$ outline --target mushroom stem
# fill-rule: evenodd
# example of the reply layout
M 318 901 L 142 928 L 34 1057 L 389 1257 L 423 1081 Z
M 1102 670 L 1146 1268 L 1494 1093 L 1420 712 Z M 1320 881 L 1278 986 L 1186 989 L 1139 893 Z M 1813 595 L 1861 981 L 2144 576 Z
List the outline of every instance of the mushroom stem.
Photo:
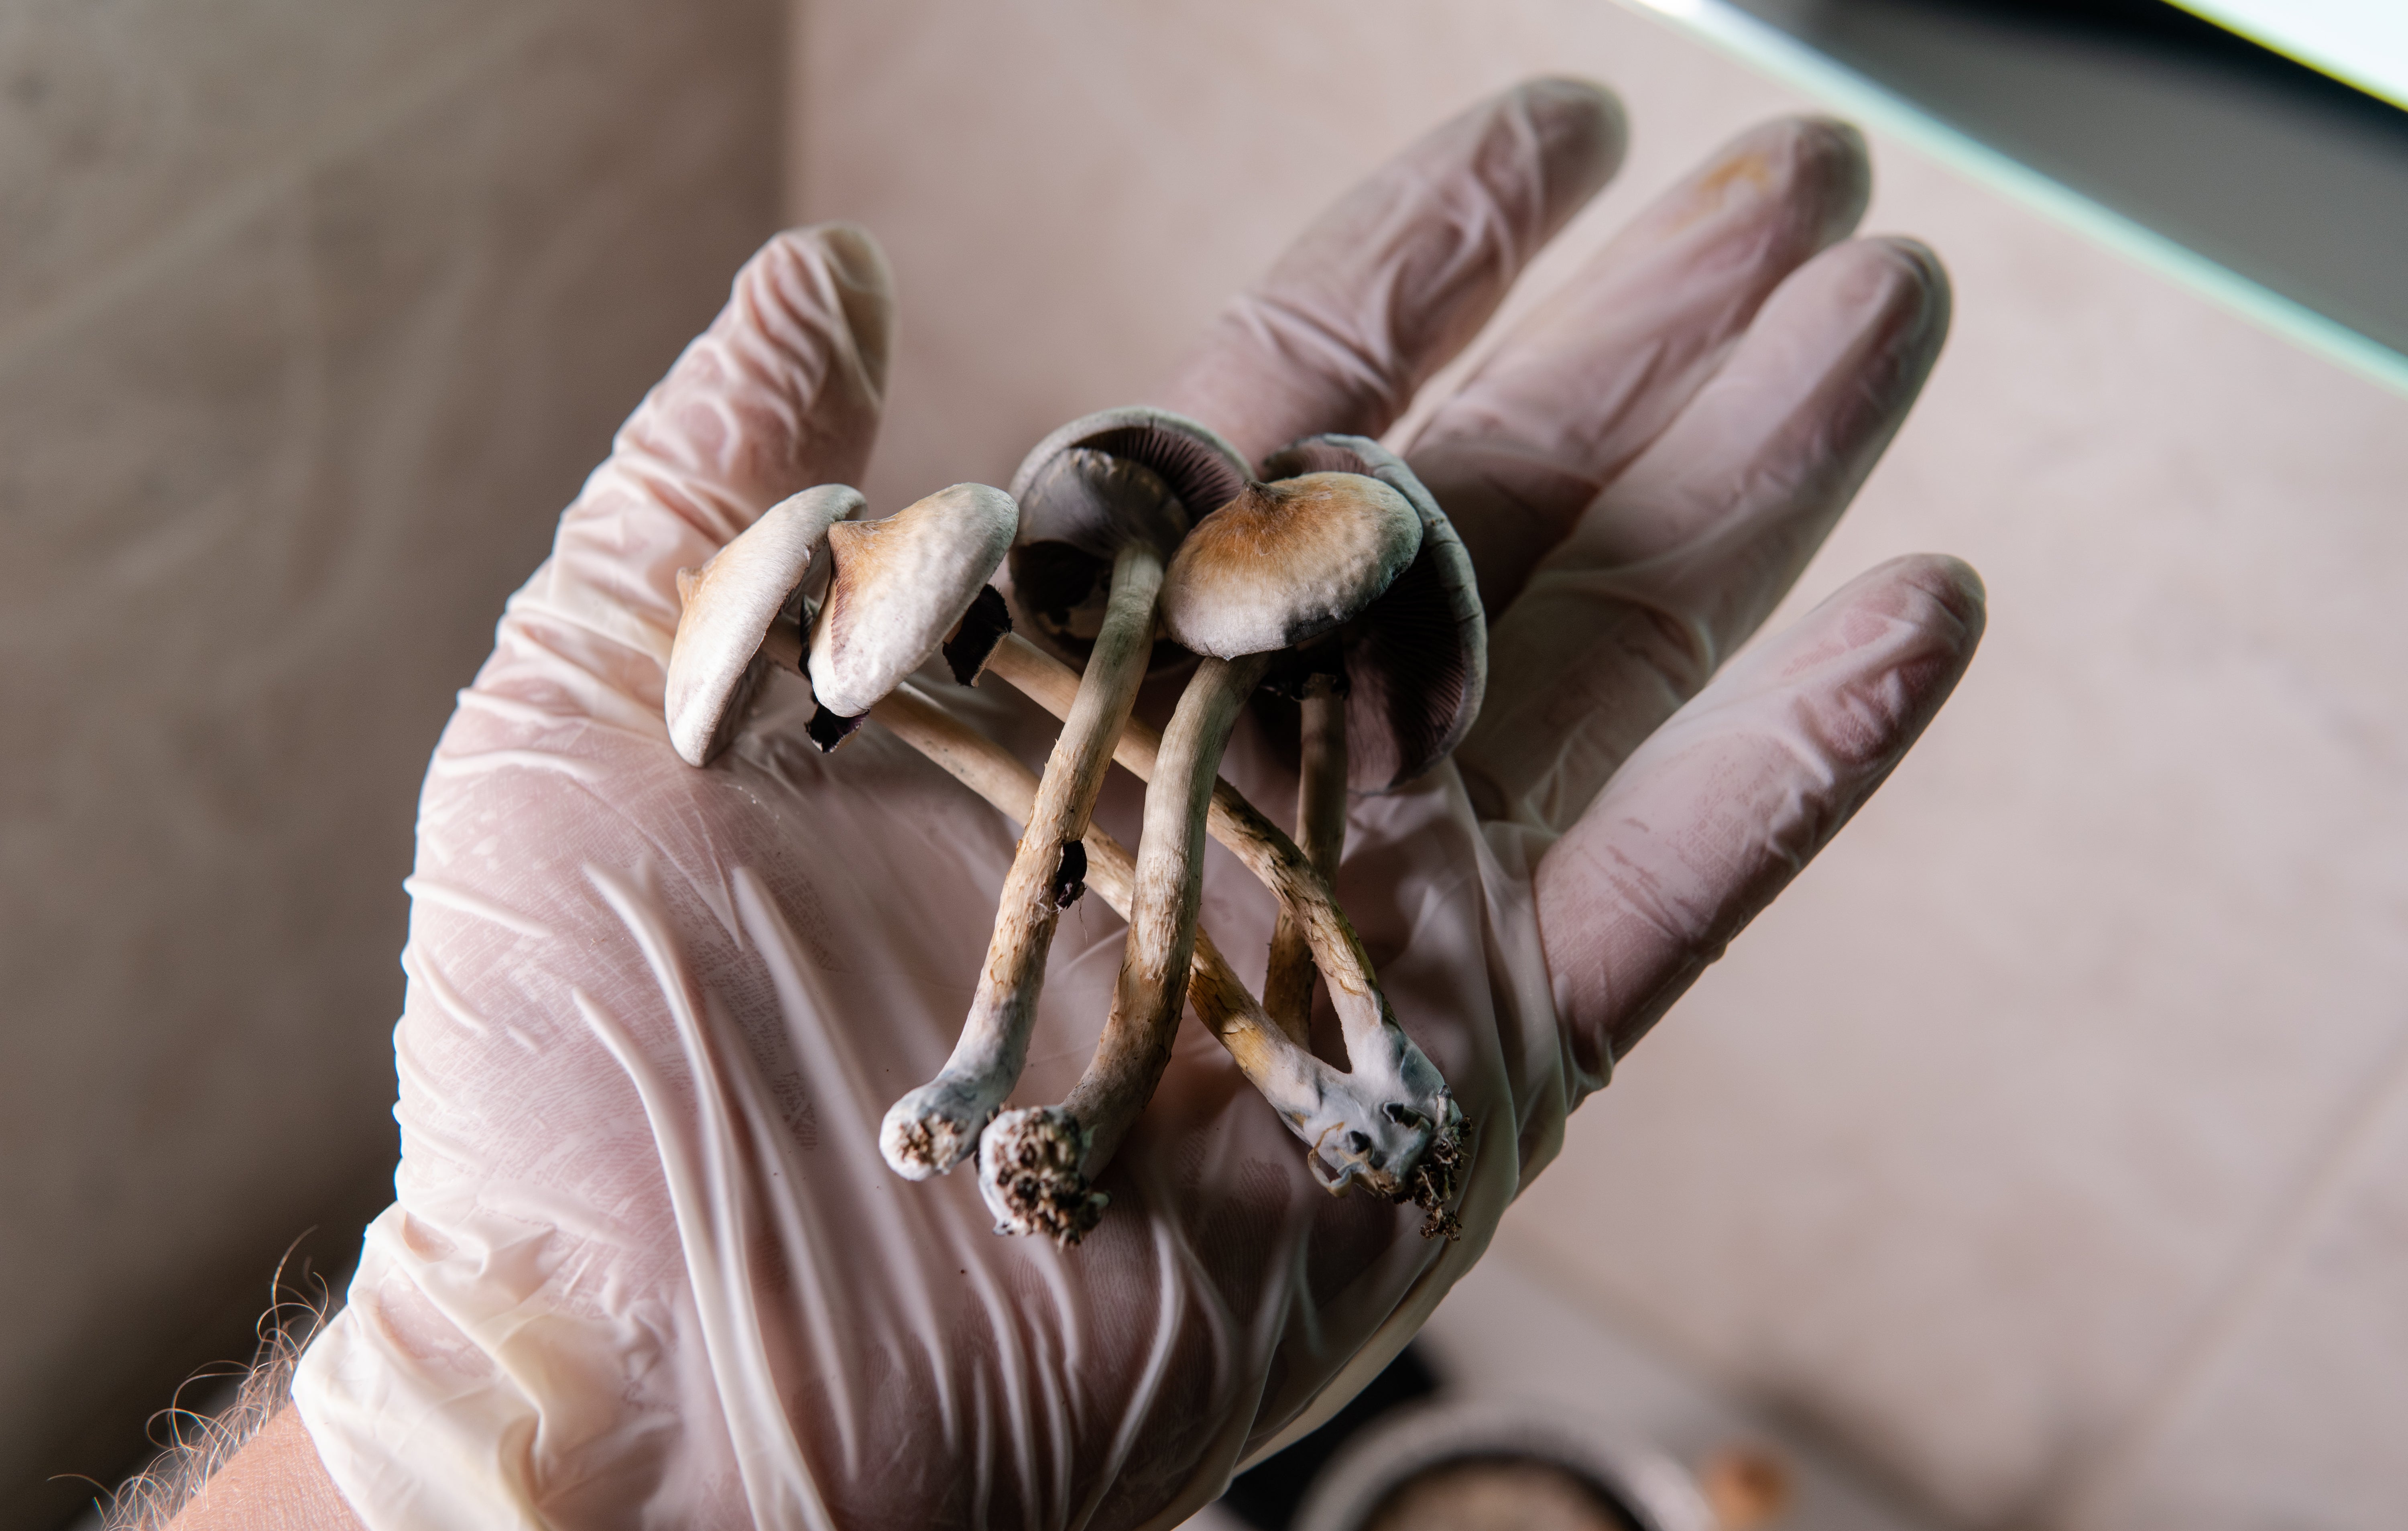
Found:
M 1051 942 L 1061 907 L 1078 895 L 1077 855 L 1117 738 L 1129 716 L 1153 643 L 1156 596 L 1163 578 L 1164 556 L 1154 543 L 1134 539 L 1117 550 L 1104 620 L 1051 755 L 1003 888 L 984 967 L 956 1047 L 937 1077 L 906 1095 L 888 1111 L 882 1132 L 882 1149 L 896 1171 L 916 1180 L 948 1171 L 971 1151 L 982 1130 L 1010 1091 L 1024 1064 Z
M 1316 963 L 1333 978 L 1332 992 L 1353 1052 L 1360 1031 L 1376 1031 L 1385 1017 L 1368 956 L 1321 874 L 1290 838 L 1232 787 L 1216 779 L 1211 787 L 1206 829 L 1278 897 L 1283 909 L 1295 909 Z M 986 666 L 1058 717 L 1066 715 L 1076 693 L 1077 673 L 1013 633 L 998 643 Z M 1160 774 L 1165 738 L 1133 718 L 1115 745 L 1114 760 L 1149 785 Z
M 1285 1119 L 1300 1126 L 1326 1113 L 1334 1071 L 1284 1041 L 1200 925 L 1196 934 L 1187 997 L 1206 1028 L 1220 1041 L 1246 1077 Z M 871 709 L 871 718 L 978 793 L 1006 816 L 1025 824 L 1034 813 L 1039 779 L 1000 744 L 952 715 L 908 683 Z M 1114 912 L 1126 918 L 1135 881 L 1134 857 L 1116 838 L 1091 823 L 1082 838 L 1087 856 L 1087 884 Z
M 1091 1185 L 1142 1110 L 1168 1062 L 1193 957 L 1202 868 L 1200 846 L 1220 759 L 1240 710 L 1268 665 L 1269 654 L 1231 659 L 1205 657 L 1184 691 L 1162 743 L 1154 783 L 1149 786 L 1123 962 L 1110 1015 L 1087 1069 L 1058 1107 L 1014 1111 L 996 1120 L 981 1146 L 981 1187 L 1001 1228 L 1019 1233 L 1046 1233 L 1071 1243 L 1093 1227 L 1108 1200 Z
M 1225 781 L 1212 785 L 1206 828 L 1279 899 L 1283 909 L 1296 909 L 1314 960 L 1327 981 L 1347 1045 L 1351 1087 L 1359 1096 L 1379 1101 L 1392 1143 L 1375 1146 L 1353 1175 L 1384 1196 L 1409 1196 L 1433 1215 L 1426 1232 L 1442 1231 L 1442 1206 L 1453 1198 L 1460 1167 L 1461 1113 L 1438 1069 L 1397 1024 L 1379 989 L 1367 953 L 1320 873 L 1284 832 Z M 985 665 L 1057 717 L 1066 715 L 1078 689 L 1078 674 L 1016 634 L 1006 634 L 988 655 Z M 1132 719 L 1114 747 L 1115 761 L 1150 785 L 1156 777 L 1165 743 L 1150 727 Z M 1394 1142 L 1400 1129 L 1408 1140 Z
M 1297 816 L 1297 838 L 1309 861 L 1326 881 L 1334 885 L 1346 830 L 1348 767 L 1343 667 L 1317 668 L 1304 682 L 1300 699 L 1300 755 Z M 1269 947 L 1263 994 L 1263 1007 L 1288 1036 L 1304 1046 L 1309 1044 L 1315 971 L 1302 920 L 1283 904 Z

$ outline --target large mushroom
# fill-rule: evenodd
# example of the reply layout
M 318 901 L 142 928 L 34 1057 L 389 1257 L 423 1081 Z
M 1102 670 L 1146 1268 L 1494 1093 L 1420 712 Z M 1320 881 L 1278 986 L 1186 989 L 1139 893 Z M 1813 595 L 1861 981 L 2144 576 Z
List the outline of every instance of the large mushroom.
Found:
M 1160 596 L 1161 619 L 1169 636 L 1202 657 L 1174 713 L 1147 796 L 1124 961 L 1110 1016 L 1089 1067 L 1060 1105 L 1011 1111 L 995 1119 L 981 1141 L 981 1188 L 1003 1229 L 1070 1238 L 1092 1226 L 1103 1205 L 1091 1183 L 1145 1105 L 1167 1062 L 1191 963 L 1201 878 L 1200 845 L 1223 750 L 1237 715 L 1276 654 L 1329 632 L 1364 611 L 1412 561 L 1421 543 L 1421 516 L 1399 492 L 1376 479 L 1353 473 L 1312 473 L 1273 484 L 1254 484 L 1197 524 L 1170 563 Z M 1359 971 L 1369 994 L 1376 995 L 1366 962 Z
M 1126 722 L 1154 644 L 1156 598 L 1168 561 L 1196 516 L 1227 500 L 1247 480 L 1244 459 L 1205 427 L 1165 412 L 1134 408 L 1104 412 L 1061 428 L 1030 454 L 1012 483 L 1022 513 L 1012 552 L 1015 588 L 1064 649 L 1086 651 L 1083 675 L 1046 767 L 1001 895 L 985 962 L 956 1047 L 939 1076 L 896 1102 L 882 1126 L 881 1147 L 892 1168 L 915 1180 L 948 1171 L 972 1149 L 983 1126 L 1009 1095 L 1024 1061 L 1058 912 L 1082 885 L 1084 837 L 1113 745 Z
M 663 708 L 673 744 L 687 764 L 704 766 L 731 742 L 747 703 L 770 668 L 798 669 L 804 646 L 799 598 L 830 528 L 858 513 L 866 502 L 854 489 L 839 484 L 810 487 L 773 506 L 697 571 L 679 571 L 681 610 L 666 672 Z
M 1264 476 L 1273 480 L 1326 470 L 1369 475 L 1400 492 L 1421 516 L 1423 541 L 1413 561 L 1364 614 L 1279 666 L 1268 685 L 1296 697 L 1299 709 L 1299 775 L 1296 837 L 1318 871 L 1334 883 L 1345 832 L 1348 791 L 1387 792 L 1422 775 L 1456 746 L 1477 716 L 1486 675 L 1486 625 L 1469 553 L 1435 499 L 1404 462 L 1375 441 L 1356 436 L 1325 435 L 1305 438 L 1266 459 Z M 1272 939 L 1262 995 L 1263 1006 L 1285 1032 L 1300 1040 L 1308 1034 L 1314 971 L 1301 918 L 1283 906 Z

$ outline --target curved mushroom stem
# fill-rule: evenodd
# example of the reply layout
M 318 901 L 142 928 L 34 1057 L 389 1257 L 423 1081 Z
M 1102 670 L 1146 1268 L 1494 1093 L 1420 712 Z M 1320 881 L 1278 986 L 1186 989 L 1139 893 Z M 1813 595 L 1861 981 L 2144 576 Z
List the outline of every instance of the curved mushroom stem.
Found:
M 1213 783 L 1206 828 L 1289 908 L 1297 909 L 1312 956 L 1329 988 L 1345 1038 L 1353 1091 L 1363 1099 L 1375 1100 L 1397 1142 L 1374 1147 L 1352 1177 L 1387 1197 L 1410 1197 L 1432 1215 L 1425 1233 L 1449 1232 L 1444 1208 L 1459 1189 L 1464 1118 L 1439 1071 L 1397 1023 L 1378 988 L 1368 955 L 1322 876 L 1290 838 L 1226 782 Z M 986 666 L 1058 717 L 1068 714 L 1077 689 L 1077 674 L 1016 634 L 1006 634 L 987 657 Z M 1131 720 L 1114 748 L 1114 760 L 1149 784 L 1154 779 L 1164 743 L 1149 727 Z
M 1205 657 L 1185 688 L 1162 744 L 1155 778 L 1148 790 L 1124 958 L 1110 1015 L 1086 1071 L 1058 1107 L 1012 1111 L 996 1119 L 981 1145 L 980 1184 L 1000 1228 L 1015 1233 L 1046 1233 L 1071 1243 L 1094 1226 L 1107 1201 L 1090 1186 L 1147 1103 L 1168 1060 L 1194 951 L 1202 872 L 1201 841 L 1221 756 L 1240 711 L 1270 661 L 1267 653 L 1233 660 Z
M 1359 1097 L 1352 1079 L 1282 1035 L 1198 923 L 1186 996 L 1208 1031 L 1224 1046 L 1241 1073 L 1313 1151 L 1309 1162 L 1317 1178 L 1336 1194 L 1351 1188 L 1374 1151 L 1396 1148 L 1397 1125 L 1381 1112 L 1381 1102 Z M 869 716 L 978 793 L 1007 816 L 1025 823 L 1038 798 L 1039 779 L 1000 745 L 906 685 L 872 709 Z M 1089 886 L 1124 919 L 1129 915 L 1136 875 L 1132 854 L 1108 832 L 1091 825 L 1084 833 Z
M 1074 864 L 1117 739 L 1129 715 L 1153 644 L 1155 603 L 1165 567 L 1160 548 L 1134 539 L 1120 549 L 1112 567 L 1105 619 L 1049 760 L 1002 892 L 985 964 L 957 1046 L 938 1077 L 907 1094 L 889 1108 L 881 1132 L 882 1151 L 896 1172 L 916 1180 L 949 1171 L 974 1148 L 980 1134 L 1019 1078 L 1043 979 L 1046 958 L 1061 908 L 1075 900 L 1082 883 Z
M 1343 665 L 1316 667 L 1304 681 L 1300 699 L 1300 758 L 1297 816 L 1297 837 L 1309 860 L 1325 881 L 1334 884 L 1346 830 L 1348 767 Z M 1263 992 L 1263 1007 L 1290 1038 L 1309 1046 L 1315 971 L 1301 918 L 1283 904 L 1271 940 Z

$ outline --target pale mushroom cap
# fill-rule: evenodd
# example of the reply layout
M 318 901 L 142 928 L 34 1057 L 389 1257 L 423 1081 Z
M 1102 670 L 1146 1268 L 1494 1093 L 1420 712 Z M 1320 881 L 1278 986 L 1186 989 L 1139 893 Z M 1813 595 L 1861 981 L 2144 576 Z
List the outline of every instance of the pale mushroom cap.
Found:
M 1265 473 L 1273 480 L 1324 470 L 1367 473 L 1396 488 L 1412 502 L 1423 522 L 1422 545 L 1412 563 L 1377 601 L 1345 628 L 1343 645 L 1348 682 L 1349 786 L 1358 792 L 1384 792 L 1421 775 L 1456 747 L 1475 721 L 1485 691 L 1488 628 L 1469 552 L 1435 499 L 1401 458 L 1367 438 L 1326 434 L 1301 440 L 1266 460 Z
M 1350 620 L 1382 594 L 1414 557 L 1422 539 L 1422 518 L 1402 493 L 1374 478 L 1348 472 L 1323 472 L 1256 485 L 1198 523 L 1169 564 L 1161 596 L 1161 621 L 1171 637 L 1191 650 L 1225 658 L 1270 652 L 1309 641 Z
M 753 662 L 775 618 L 799 586 L 829 528 L 861 511 L 866 501 L 849 485 L 824 484 L 807 489 L 773 506 L 689 578 L 681 571 L 682 606 L 666 678 L 663 710 L 674 747 L 689 764 L 701 766 L 726 746 L 752 686 L 760 678 Z
M 986 485 L 966 483 L 939 491 L 881 521 L 844 523 L 828 530 L 834 570 L 829 589 L 811 631 L 809 668 L 816 701 L 828 712 L 848 717 L 864 714 L 934 654 L 1003 559 L 1018 524 L 1017 507 L 1010 495 Z
M 1103 613 L 1112 559 L 1132 538 L 1149 541 L 1168 556 L 1193 523 L 1240 493 L 1252 476 L 1243 456 L 1207 426 L 1168 412 L 1136 405 L 1097 412 L 1059 427 L 1031 451 L 1014 476 L 1012 492 L 1022 507 L 1021 527 L 1010 556 L 1010 582 L 1019 627 L 1072 663 L 1083 661 Z

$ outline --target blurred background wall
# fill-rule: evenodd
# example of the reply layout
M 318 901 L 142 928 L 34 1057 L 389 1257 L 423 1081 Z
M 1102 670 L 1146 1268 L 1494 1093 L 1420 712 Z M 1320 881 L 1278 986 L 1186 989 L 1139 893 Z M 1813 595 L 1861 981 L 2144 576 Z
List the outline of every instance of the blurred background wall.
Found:
M 633 402 L 716 308 L 738 264 L 777 223 L 782 15 L 774 0 L 15 0 L 0 8 L 0 1527 L 61 1525 L 93 1492 L 60 1472 L 114 1480 L 141 1455 L 143 1421 L 194 1366 L 245 1355 L 280 1252 L 314 1224 L 305 1253 L 339 1271 L 365 1219 L 390 1198 L 392 1057 L 415 790 L 437 730 L 487 648 L 501 599 L 547 551 L 552 523 Z
M 1956 280 L 1956 330 L 1921 406 L 1778 622 L 1885 555 L 1937 548 L 1971 557 L 1990 583 L 1990 632 L 1956 700 L 1878 799 L 1576 1119 L 1565 1154 L 1507 1221 L 1499 1253 L 1864 1465 L 1936 1523 L 1985 1527 L 2394 1527 L 2408 1498 L 2408 822 L 2407 406 L 1879 135 L 1870 229 L 1914 231 L 1939 248 Z M 794 206 L 872 225 L 898 270 L 901 347 L 871 500 L 892 504 L 959 477 L 1000 477 L 1045 428 L 1143 391 L 1228 290 L 1258 270 L 1308 216 L 1396 145 L 1479 94 L 1534 71 L 1585 73 L 1621 92 L 1633 123 L 1626 170 L 1533 278 L 1540 284 L 1742 123 L 1813 105 L 1651 18 L 1596 0 L 1184 0 L 1139 7 L 1091 1 L 805 0 L 794 104 Z

